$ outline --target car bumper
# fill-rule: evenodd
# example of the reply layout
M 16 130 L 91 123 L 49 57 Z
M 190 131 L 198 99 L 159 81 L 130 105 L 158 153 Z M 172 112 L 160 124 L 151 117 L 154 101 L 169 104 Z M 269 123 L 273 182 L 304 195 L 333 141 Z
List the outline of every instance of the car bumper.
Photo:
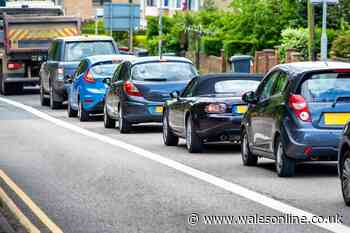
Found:
M 162 122 L 162 117 L 163 113 L 162 111 L 156 112 L 157 107 L 163 107 L 164 103 L 160 102 L 151 102 L 131 101 L 127 101 L 123 103 L 124 115 L 129 122 L 132 123 L 137 124 L 137 123 Z
M 15 83 L 32 84 L 39 84 L 39 77 L 25 78 L 27 77 L 22 78 L 24 77 L 6 77 L 4 81 L 6 83 Z
M 105 92 L 96 93 L 87 92 L 82 95 L 81 98 L 83 102 L 83 104 L 84 110 L 85 110 L 91 113 L 97 113 L 95 114 L 101 113 L 103 112 L 105 97 Z
M 338 148 L 341 136 L 342 130 L 316 129 L 315 128 L 309 129 L 299 129 L 289 130 L 287 127 L 284 134 L 284 140 L 286 147 L 286 152 L 287 156 L 299 160 L 306 160 L 333 161 L 337 161 L 338 155 Z
M 231 114 L 229 115 L 215 114 L 211 114 L 201 118 L 198 122 L 196 132 L 198 136 L 209 141 L 240 141 L 240 127 L 243 116 L 239 115 L 240 116 L 235 116 Z

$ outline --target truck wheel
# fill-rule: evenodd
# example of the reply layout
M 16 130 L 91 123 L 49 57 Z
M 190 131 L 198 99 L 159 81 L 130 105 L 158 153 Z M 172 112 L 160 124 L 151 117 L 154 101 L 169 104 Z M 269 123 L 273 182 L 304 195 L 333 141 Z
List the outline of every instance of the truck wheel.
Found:
M 45 97 L 44 89 L 42 85 L 40 87 L 40 98 L 41 106 L 48 106 L 50 105 L 50 101 L 49 99 Z
M 78 108 L 78 117 L 81 122 L 84 122 L 89 121 L 89 113 L 85 110 L 84 110 L 82 102 L 79 99 Z
M 275 146 L 276 167 L 276 170 L 279 177 L 290 177 L 294 176 L 295 172 L 295 168 L 296 164 L 295 160 L 288 158 L 285 152 L 284 146 L 280 138 L 277 138 Z
M 60 102 L 58 102 L 54 100 L 53 89 L 54 88 L 50 87 L 50 105 L 51 109 L 59 109 L 61 107 L 62 103 Z
M 77 117 L 78 113 L 79 112 L 73 109 L 72 109 L 69 99 L 68 101 L 68 105 L 67 109 L 68 117 L 73 118 L 73 117 Z
M 187 119 L 186 124 L 186 145 L 189 152 L 190 153 L 201 153 L 203 150 L 203 142 L 199 136 L 196 133 L 193 128 L 193 123 L 192 118 L 190 115 Z
M 107 128 L 115 128 L 116 124 L 116 120 L 112 119 L 108 114 L 107 107 L 105 103 L 104 110 L 104 127 Z

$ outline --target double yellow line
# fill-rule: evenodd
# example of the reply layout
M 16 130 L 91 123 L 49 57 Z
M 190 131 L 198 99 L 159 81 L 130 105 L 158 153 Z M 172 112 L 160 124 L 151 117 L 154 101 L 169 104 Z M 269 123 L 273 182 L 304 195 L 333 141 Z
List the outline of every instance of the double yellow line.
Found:
M 1 169 L 0 172 L 0 177 L 12 190 L 28 207 L 39 220 L 53 233 L 64 233 L 43 211 L 28 197 L 28 195 L 23 192 Z M 9 197 L 0 186 L 0 200 L 5 204 L 26 230 L 30 233 L 40 233 L 40 230 L 30 222 L 30 221 Z

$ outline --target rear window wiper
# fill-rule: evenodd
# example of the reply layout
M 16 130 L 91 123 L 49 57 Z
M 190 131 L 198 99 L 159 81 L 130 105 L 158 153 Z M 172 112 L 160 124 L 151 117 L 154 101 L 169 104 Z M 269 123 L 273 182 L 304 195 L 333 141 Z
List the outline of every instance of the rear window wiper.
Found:
M 335 107 L 338 102 L 350 102 L 350 96 L 340 96 L 336 98 L 332 105 L 333 109 Z

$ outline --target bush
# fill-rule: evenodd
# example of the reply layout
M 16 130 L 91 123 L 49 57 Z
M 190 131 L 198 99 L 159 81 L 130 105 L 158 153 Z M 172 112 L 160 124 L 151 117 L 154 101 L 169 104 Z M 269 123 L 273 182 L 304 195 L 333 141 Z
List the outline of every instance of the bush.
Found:
M 220 56 L 220 51 L 223 47 L 223 43 L 221 39 L 217 38 L 213 38 L 206 36 L 202 38 L 203 42 L 203 46 L 204 52 L 207 56 L 208 55 Z
M 302 54 L 303 59 L 307 59 L 308 53 L 308 33 L 307 29 L 302 28 L 296 29 L 289 28 L 284 30 L 283 30 L 281 34 L 282 37 L 281 44 L 279 51 L 280 56 L 282 64 L 284 61 L 285 63 L 286 51 L 289 49 L 295 49 Z
M 81 30 L 82 34 L 95 34 L 95 21 L 86 21 L 88 22 L 84 22 L 81 26 Z M 103 20 L 99 20 L 98 23 L 98 33 L 99 35 L 103 35 L 107 33 L 106 32 L 104 28 L 104 22 Z
M 256 49 L 257 43 L 253 41 L 234 40 L 229 40 L 224 42 L 224 49 L 227 57 L 230 57 L 234 55 L 239 54 L 252 55 Z
M 145 48 L 147 44 L 147 36 L 145 35 L 135 35 L 134 38 L 134 43 L 136 47 L 140 47 Z
M 336 38 L 333 42 L 332 47 L 332 51 L 334 55 L 338 57 L 349 58 L 350 56 L 350 34 L 346 35 L 341 35 Z

